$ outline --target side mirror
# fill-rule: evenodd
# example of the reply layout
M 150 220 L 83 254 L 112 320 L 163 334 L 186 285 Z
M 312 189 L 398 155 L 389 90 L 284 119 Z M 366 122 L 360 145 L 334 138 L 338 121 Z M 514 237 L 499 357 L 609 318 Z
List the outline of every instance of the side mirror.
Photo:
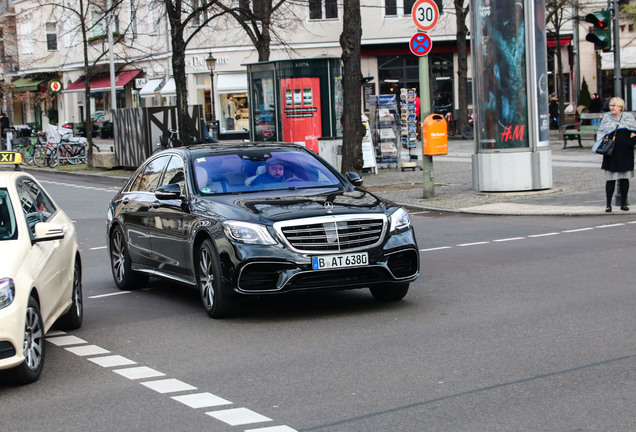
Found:
M 33 239 L 33 243 L 45 241 L 58 240 L 63 239 L 65 234 L 63 226 L 55 223 L 40 222 L 35 225 L 35 238 Z
M 362 186 L 363 182 L 363 180 L 360 176 L 360 175 L 355 172 L 347 172 L 346 175 L 347 179 L 355 186 L 360 187 L 358 186 Z
M 155 197 L 160 200 L 168 200 L 177 199 L 181 198 L 181 189 L 180 185 L 175 183 L 176 184 L 168 184 L 163 186 L 159 188 L 155 191 Z

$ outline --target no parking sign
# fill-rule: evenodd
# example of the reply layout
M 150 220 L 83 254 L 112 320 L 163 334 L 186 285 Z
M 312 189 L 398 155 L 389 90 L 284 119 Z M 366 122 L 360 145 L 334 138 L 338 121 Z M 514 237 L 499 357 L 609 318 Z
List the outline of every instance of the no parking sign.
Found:
M 425 33 L 416 33 L 411 39 L 409 45 L 410 49 L 412 53 L 418 56 L 422 56 L 426 55 L 431 51 L 432 47 L 432 42 L 429 36 Z

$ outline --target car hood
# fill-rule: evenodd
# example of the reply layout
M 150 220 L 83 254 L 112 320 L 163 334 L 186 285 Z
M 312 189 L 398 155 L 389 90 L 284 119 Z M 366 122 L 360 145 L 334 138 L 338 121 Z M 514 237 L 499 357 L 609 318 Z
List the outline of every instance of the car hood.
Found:
M 281 191 L 261 192 L 257 194 L 224 194 L 205 197 L 198 201 L 197 205 L 207 207 L 204 211 L 211 211 L 227 219 L 257 222 L 264 222 L 264 219 L 273 222 L 284 220 L 319 216 L 348 214 L 355 213 L 384 213 L 394 205 L 371 193 L 359 188 L 349 191 L 331 188 L 321 188 L 319 189 L 305 189 L 301 191 Z

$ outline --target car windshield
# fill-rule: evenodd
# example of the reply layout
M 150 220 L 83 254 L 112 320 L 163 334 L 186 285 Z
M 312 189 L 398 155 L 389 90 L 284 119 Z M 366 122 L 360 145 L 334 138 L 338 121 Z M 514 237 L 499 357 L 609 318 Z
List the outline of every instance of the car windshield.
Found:
M 9 240 L 17 238 L 17 232 L 16 221 L 9 195 L 6 189 L 0 189 L 0 240 Z
M 205 156 L 199 156 L 193 161 L 195 182 L 200 192 L 204 194 L 233 193 L 249 192 L 265 190 L 275 190 L 335 186 L 341 184 L 339 178 L 327 167 L 320 161 L 310 154 L 302 151 L 268 151 L 260 149 L 250 149 L 221 154 L 216 153 Z

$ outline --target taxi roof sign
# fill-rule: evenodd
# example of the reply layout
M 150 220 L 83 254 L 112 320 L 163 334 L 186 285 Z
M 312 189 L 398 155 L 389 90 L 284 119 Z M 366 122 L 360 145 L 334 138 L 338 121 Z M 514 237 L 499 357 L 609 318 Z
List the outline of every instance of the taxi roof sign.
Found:
M 1 151 L 0 154 L 0 164 L 3 165 L 18 165 L 22 163 L 22 157 L 21 153 L 8 151 Z

